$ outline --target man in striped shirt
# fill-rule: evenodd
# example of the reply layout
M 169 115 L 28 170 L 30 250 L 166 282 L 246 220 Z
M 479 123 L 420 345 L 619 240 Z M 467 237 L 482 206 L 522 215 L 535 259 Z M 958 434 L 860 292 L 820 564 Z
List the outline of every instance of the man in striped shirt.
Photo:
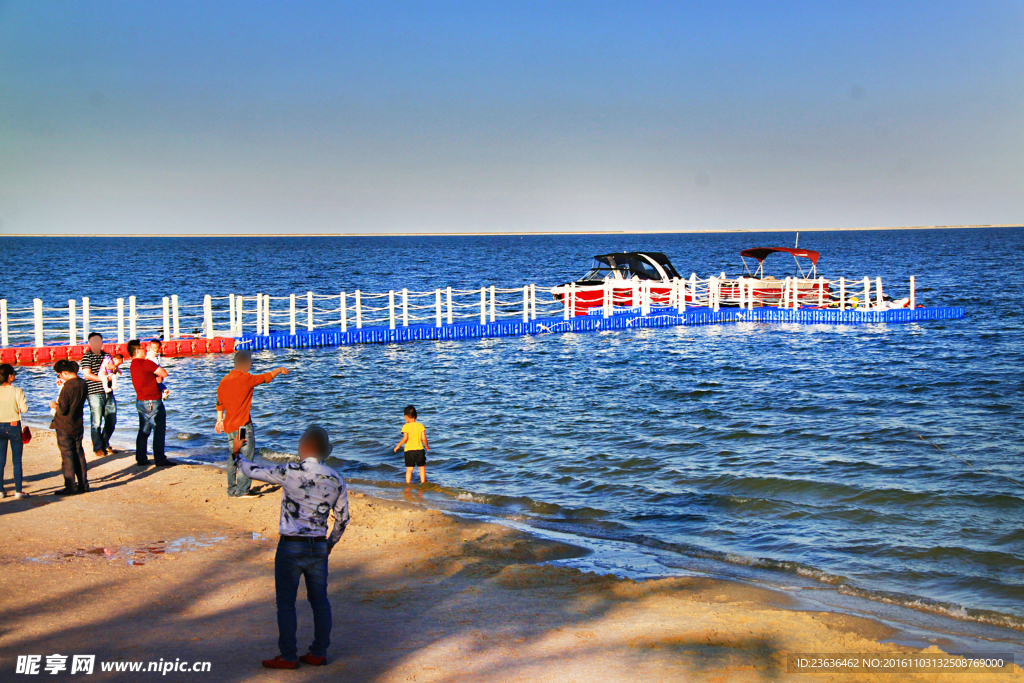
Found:
M 107 393 L 100 375 L 104 357 L 102 334 L 94 331 L 87 336 L 89 349 L 83 356 L 80 364 L 87 387 L 91 426 L 91 438 L 94 454 L 97 458 L 114 453 L 108 442 L 114 431 L 116 423 L 116 404 L 113 393 Z

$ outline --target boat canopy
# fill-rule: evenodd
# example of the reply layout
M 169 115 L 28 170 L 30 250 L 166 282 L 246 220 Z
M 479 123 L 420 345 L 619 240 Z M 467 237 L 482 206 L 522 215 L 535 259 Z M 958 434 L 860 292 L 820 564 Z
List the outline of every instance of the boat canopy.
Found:
M 594 256 L 595 263 L 591 270 L 581 281 L 602 281 L 610 277 L 616 279 L 616 273 L 622 279 L 628 280 L 635 276 L 641 280 L 663 281 L 681 278 L 665 254 L 657 252 L 620 252 Z
M 760 278 L 764 276 L 763 268 L 765 260 L 770 254 L 780 252 L 792 255 L 802 277 L 816 277 L 816 265 L 820 256 L 819 252 L 805 249 L 778 247 L 770 248 L 753 248 L 740 251 L 741 258 L 744 258 L 744 265 L 748 273 L 751 274 L 749 268 L 744 257 L 750 257 L 758 260 L 758 268 L 751 276 Z M 798 258 L 804 258 L 811 261 L 811 267 L 809 272 L 805 273 Z

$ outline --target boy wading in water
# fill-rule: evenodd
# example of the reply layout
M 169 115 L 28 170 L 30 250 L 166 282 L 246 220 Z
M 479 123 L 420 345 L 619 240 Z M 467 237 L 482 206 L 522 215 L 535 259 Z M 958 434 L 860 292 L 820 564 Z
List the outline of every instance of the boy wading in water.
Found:
M 425 483 L 426 453 L 429 449 L 424 426 L 416 421 L 417 413 L 414 406 L 410 405 L 404 409 L 405 424 L 402 429 L 403 436 L 398 445 L 394 448 L 394 452 L 404 445 L 405 449 L 406 479 L 407 484 L 412 484 L 412 475 L 414 467 L 419 467 L 420 483 Z

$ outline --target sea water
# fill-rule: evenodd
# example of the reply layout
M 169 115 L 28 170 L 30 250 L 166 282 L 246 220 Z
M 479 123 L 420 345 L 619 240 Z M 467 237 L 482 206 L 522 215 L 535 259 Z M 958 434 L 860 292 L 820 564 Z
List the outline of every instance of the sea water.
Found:
M 333 465 L 358 485 L 385 487 L 403 480 L 404 462 L 390 450 L 398 442 L 404 405 L 416 404 L 430 440 L 428 503 L 614 544 L 628 544 L 666 568 L 707 559 L 743 572 L 755 568 L 855 595 L 1021 628 L 1024 623 L 1024 475 L 1021 471 L 1024 400 L 1024 229 L 804 232 L 799 246 L 821 251 L 820 272 L 827 277 L 881 277 L 887 292 L 904 297 L 909 275 L 916 275 L 919 304 L 966 306 L 966 319 L 916 324 L 825 326 L 737 324 L 326 349 L 264 351 L 256 355 L 255 372 L 283 365 L 292 373 L 256 390 L 252 413 L 263 457 L 289 457 L 304 426 L 320 422 L 334 438 Z M 594 254 L 626 250 L 663 251 L 684 276 L 742 272 L 741 248 L 795 245 L 792 232 L 649 235 L 339 238 L 3 239 L 2 294 L 13 307 L 26 307 L 38 295 L 51 307 L 88 295 L 95 304 L 134 294 L 151 301 L 173 294 L 198 302 L 203 294 L 421 290 L 558 284 L 582 276 Z M 172 395 L 167 403 L 170 452 L 215 462 L 226 458 L 226 444 L 213 432 L 216 385 L 232 364 L 228 355 L 165 359 Z M 32 421 L 45 424 L 54 377 L 48 368 L 24 368 L 17 379 L 29 395 Z M 138 421 L 128 381 L 119 395 L 118 438 L 130 444 Z M 776 254 L 767 269 L 780 277 L 794 272 L 790 257 Z M 601 556 L 605 564 L 639 555 L 618 551 Z

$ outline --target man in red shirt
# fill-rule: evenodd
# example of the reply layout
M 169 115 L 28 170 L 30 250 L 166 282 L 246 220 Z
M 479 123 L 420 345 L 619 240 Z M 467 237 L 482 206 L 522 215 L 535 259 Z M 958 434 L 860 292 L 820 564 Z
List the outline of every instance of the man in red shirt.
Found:
M 136 459 L 139 466 L 148 466 L 147 445 L 149 434 L 153 432 L 153 454 L 155 467 L 168 467 L 176 464 L 166 458 L 165 449 L 166 413 L 162 400 L 162 393 L 159 385 L 160 381 L 168 376 L 168 372 L 152 361 L 146 358 L 146 349 L 138 339 L 128 342 L 128 352 L 131 357 L 130 372 L 133 386 L 137 395 L 136 405 L 139 415 L 139 427 L 136 442 Z
M 255 435 L 250 413 L 254 387 L 259 385 L 269 383 L 280 374 L 288 374 L 288 369 L 279 367 L 260 375 L 249 374 L 252 364 L 251 351 L 241 350 L 234 355 L 234 369 L 220 381 L 217 392 L 217 422 L 214 430 L 218 433 L 227 433 L 229 449 L 236 436 L 242 433 L 245 442 L 240 453 L 250 461 L 255 453 Z M 227 471 L 227 492 L 229 497 L 241 497 L 250 495 L 251 479 L 237 470 L 233 455 L 229 460 Z

